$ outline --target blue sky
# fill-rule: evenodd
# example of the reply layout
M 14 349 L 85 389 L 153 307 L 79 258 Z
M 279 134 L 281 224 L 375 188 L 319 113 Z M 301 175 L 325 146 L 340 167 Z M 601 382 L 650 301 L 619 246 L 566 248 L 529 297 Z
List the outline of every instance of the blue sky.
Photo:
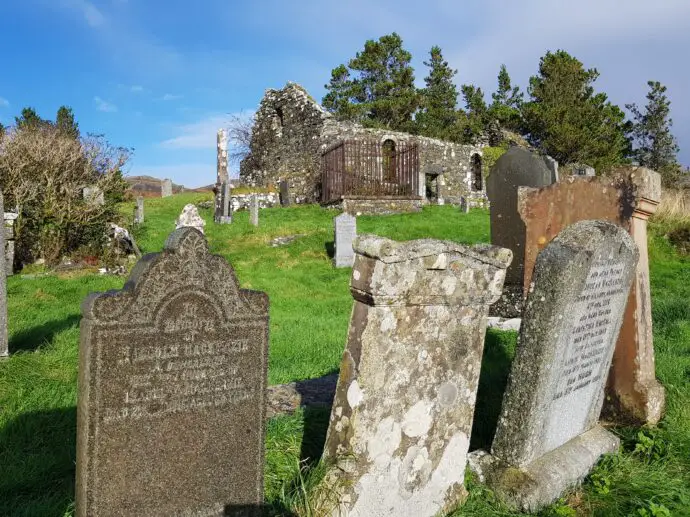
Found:
M 690 0 L 521 0 L 410 1 L 382 2 L 355 0 L 335 2 L 306 0 L 237 2 L 232 0 L 1 0 L 0 5 L 0 33 L 3 37 L 2 66 L 0 70 L 0 122 L 8 125 L 24 106 L 34 106 L 43 117 L 53 117 L 60 104 L 71 106 L 83 131 L 105 134 L 113 144 L 135 148 L 129 174 L 149 174 L 194 187 L 215 182 L 215 130 L 227 124 L 231 114 L 250 114 L 257 106 L 266 88 L 280 88 L 289 80 L 299 82 L 320 100 L 332 68 L 346 61 L 362 48 L 364 41 L 397 30 L 414 57 L 417 79 L 420 84 L 427 71 L 422 64 L 431 46 L 440 45 L 448 62 L 458 70 L 457 83 L 474 82 L 491 95 L 500 64 L 505 62 L 514 82 L 524 87 L 546 50 L 563 48 L 602 73 L 596 85 L 621 106 L 631 101 L 643 105 L 647 79 L 659 80 L 668 86 L 675 132 L 681 147 L 681 162 L 690 166 L 690 68 L 686 63 L 690 45 Z

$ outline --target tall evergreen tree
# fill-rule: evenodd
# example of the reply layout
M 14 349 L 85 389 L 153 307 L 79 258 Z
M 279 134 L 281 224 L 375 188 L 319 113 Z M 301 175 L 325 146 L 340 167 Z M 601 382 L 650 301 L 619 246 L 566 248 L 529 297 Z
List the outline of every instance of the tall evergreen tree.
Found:
M 624 161 L 629 151 L 630 143 L 626 134 L 629 130 L 622 110 L 609 102 L 605 93 L 594 94 L 593 84 L 599 75 L 596 69 L 585 69 L 581 62 L 564 51 L 560 50 L 554 53 L 548 52 L 541 58 L 538 75 L 531 77 L 528 92 L 531 99 L 522 107 L 523 118 L 530 142 L 564 164 L 577 162 L 586 163 L 593 166 L 603 173 L 611 167 Z
M 80 133 L 78 128 L 78 124 L 75 120 L 73 111 L 70 107 L 62 106 L 57 111 L 55 126 L 64 134 L 75 138 L 79 138 Z
M 679 150 L 677 142 L 671 131 L 673 122 L 670 116 L 670 101 L 666 95 L 667 88 L 658 81 L 648 81 L 647 103 L 643 111 L 638 108 L 636 104 L 629 104 L 625 106 L 633 115 L 632 135 L 636 146 L 633 155 L 641 165 L 648 167 L 659 172 L 665 177 L 667 183 L 681 171 L 676 157 Z
M 425 87 L 421 91 L 421 111 L 416 114 L 415 120 L 418 132 L 426 136 L 445 139 L 454 139 L 457 128 L 458 114 L 456 109 L 458 93 L 457 88 L 453 81 L 457 71 L 450 68 L 448 62 L 443 59 L 441 47 L 435 46 L 431 48 L 429 60 L 423 63 L 430 69 L 425 81 Z
M 325 87 L 328 91 L 323 100 L 323 106 L 341 119 L 354 120 L 370 126 L 384 127 L 396 130 L 408 131 L 412 129 L 412 116 L 419 104 L 418 94 L 414 84 L 414 70 L 410 64 L 412 55 L 402 47 L 402 38 L 396 33 L 380 37 L 378 41 L 370 40 L 366 41 L 363 51 L 357 53 L 347 66 L 341 65 L 332 70 L 331 81 Z
M 15 117 L 15 124 L 18 129 L 35 129 L 51 125 L 51 122 L 40 117 L 34 108 L 30 107 L 23 108 L 20 116 Z
M 471 85 L 462 85 L 461 89 L 465 105 L 466 113 L 463 134 L 463 141 L 466 143 L 474 143 L 481 134 L 486 128 L 489 122 L 488 115 L 488 109 L 484 98 L 484 94 L 481 88 Z
M 519 86 L 513 87 L 506 66 L 502 64 L 499 71 L 498 78 L 498 86 L 496 91 L 492 95 L 492 103 L 489 109 L 489 115 L 491 119 L 497 120 L 501 126 L 514 130 L 518 130 L 520 126 L 520 112 L 523 102 L 523 93 L 519 91 Z

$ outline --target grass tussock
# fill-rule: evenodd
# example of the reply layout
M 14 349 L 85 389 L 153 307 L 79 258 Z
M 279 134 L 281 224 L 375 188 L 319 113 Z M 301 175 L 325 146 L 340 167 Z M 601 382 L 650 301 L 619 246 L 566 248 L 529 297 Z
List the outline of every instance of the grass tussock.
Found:
M 656 212 L 653 217 L 655 221 L 678 224 L 690 224 L 690 190 L 674 189 L 664 189 L 662 193 L 662 197 Z

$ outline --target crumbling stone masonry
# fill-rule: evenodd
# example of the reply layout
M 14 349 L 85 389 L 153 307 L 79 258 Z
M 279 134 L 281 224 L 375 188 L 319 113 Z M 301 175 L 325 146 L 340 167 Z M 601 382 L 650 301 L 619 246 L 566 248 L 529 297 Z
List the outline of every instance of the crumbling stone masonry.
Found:
M 333 115 L 329 113 L 299 85 L 289 82 L 282 90 L 268 89 L 256 114 L 252 135 L 249 154 L 240 164 L 240 176 L 244 183 L 254 186 L 265 186 L 287 180 L 296 202 L 320 202 L 321 184 L 321 154 L 331 145 L 343 139 L 376 139 L 383 143 L 390 140 L 394 146 L 403 142 L 416 143 L 419 148 L 420 168 L 419 195 L 431 202 L 459 204 L 462 196 L 469 198 L 474 205 L 485 204 L 485 182 L 482 176 L 482 146 L 463 145 L 430 138 L 386 130 L 365 128 L 358 124 L 337 121 Z

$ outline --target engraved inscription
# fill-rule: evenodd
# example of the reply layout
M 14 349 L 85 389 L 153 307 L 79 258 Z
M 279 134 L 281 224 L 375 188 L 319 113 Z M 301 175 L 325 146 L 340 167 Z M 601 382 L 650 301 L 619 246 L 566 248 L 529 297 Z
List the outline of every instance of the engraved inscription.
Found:
M 625 273 L 623 265 L 609 259 L 596 264 L 590 269 L 585 286 L 573 309 L 573 313 L 581 315 L 572 328 L 567 339 L 565 360 L 560 373 L 558 387 L 552 400 L 559 400 L 601 380 L 603 363 L 606 359 L 608 350 L 611 345 L 613 328 L 612 315 L 612 301 L 616 296 L 625 295 L 623 286 Z

